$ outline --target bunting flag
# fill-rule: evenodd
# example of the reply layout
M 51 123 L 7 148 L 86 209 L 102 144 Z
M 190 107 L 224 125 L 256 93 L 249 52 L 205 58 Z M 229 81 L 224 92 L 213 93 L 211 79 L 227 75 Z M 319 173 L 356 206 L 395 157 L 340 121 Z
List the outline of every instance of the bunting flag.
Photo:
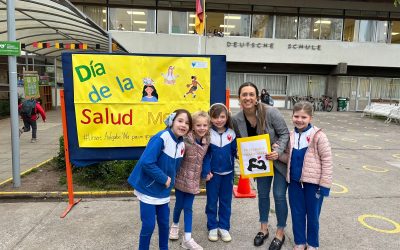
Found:
M 196 6 L 195 25 L 195 30 L 197 34 L 202 35 L 204 31 L 204 21 L 205 14 L 204 7 L 204 3 L 202 3 L 206 0 L 196 0 Z
M 74 49 L 87 50 L 88 48 L 88 44 L 86 43 L 65 43 L 55 42 L 54 44 L 54 48 L 59 49 L 64 49 L 62 48 L 69 49 Z M 35 48 L 51 48 L 51 43 L 49 42 L 33 42 L 32 45 Z M 117 50 L 118 48 L 117 44 L 113 43 L 112 46 L 113 50 Z M 26 48 L 26 44 L 25 43 L 21 43 L 21 49 L 25 49 Z M 101 49 L 100 44 L 95 44 L 96 49 Z
M 114 51 L 118 50 L 118 47 L 116 43 L 112 43 L 112 51 Z

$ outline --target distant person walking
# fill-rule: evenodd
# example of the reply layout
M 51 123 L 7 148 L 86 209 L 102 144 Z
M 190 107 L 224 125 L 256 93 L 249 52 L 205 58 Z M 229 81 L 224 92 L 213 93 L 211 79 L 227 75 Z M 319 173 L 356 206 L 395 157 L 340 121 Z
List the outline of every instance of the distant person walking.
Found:
M 46 122 L 46 115 L 44 110 L 40 104 L 41 103 L 37 102 L 34 98 L 30 99 L 25 99 L 21 101 L 21 99 L 18 107 L 19 113 L 20 115 L 23 120 L 24 126 L 20 129 L 19 130 L 19 136 L 20 136 L 25 132 L 29 132 L 32 127 L 32 134 L 31 143 L 33 143 L 37 142 L 37 121 L 39 117 L 39 113 L 42 118 L 43 122 Z
M 329 196 L 330 188 L 332 184 L 332 167 L 333 169 L 331 147 L 326 135 L 321 129 L 314 126 L 311 123 L 313 116 L 313 105 L 308 102 L 299 102 L 294 105 L 293 110 L 292 120 L 295 127 L 290 136 L 290 141 L 287 150 L 278 158 L 282 161 L 288 163 L 288 168 L 287 179 L 289 183 L 289 202 L 291 210 L 295 250 L 314 250 L 319 248 L 319 218 L 324 197 Z

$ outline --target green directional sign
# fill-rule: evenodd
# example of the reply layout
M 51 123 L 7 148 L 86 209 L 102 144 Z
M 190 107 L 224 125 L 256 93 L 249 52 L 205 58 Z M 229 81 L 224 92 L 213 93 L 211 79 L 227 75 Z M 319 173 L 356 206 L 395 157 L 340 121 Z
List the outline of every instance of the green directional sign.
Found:
M 10 41 L 0 41 L 0 55 L 11 56 L 19 56 L 21 53 L 21 47 L 20 42 Z

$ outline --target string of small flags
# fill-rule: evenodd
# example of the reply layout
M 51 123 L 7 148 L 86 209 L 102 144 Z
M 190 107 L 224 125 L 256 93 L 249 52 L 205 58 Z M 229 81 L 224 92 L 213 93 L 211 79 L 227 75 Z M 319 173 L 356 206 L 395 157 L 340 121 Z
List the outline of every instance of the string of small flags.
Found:
M 31 46 L 34 48 L 40 48 L 38 49 L 46 48 L 50 48 L 52 47 L 59 49 L 68 49 L 72 50 L 76 49 L 83 50 L 87 50 L 88 48 L 88 44 L 86 43 L 63 43 L 57 42 L 53 43 L 53 47 L 50 42 L 33 42 Z M 118 45 L 115 43 L 112 44 L 112 49 L 113 51 L 118 50 Z M 25 49 L 27 47 L 25 43 L 21 43 L 21 49 Z M 101 45 L 99 44 L 95 44 L 95 49 L 101 49 Z

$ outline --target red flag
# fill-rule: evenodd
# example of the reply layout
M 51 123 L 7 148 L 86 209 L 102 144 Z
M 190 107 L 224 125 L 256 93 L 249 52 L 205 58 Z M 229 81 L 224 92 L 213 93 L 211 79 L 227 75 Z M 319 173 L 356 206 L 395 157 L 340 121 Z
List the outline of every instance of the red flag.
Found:
M 45 48 L 50 48 L 51 46 L 49 42 L 45 43 Z
M 32 44 L 34 48 L 37 48 L 38 47 L 38 43 L 37 42 L 33 42 L 33 44 Z
M 204 31 L 204 8 L 203 1 L 205 0 L 196 0 L 196 10 L 195 25 L 195 29 L 196 33 L 202 35 Z

